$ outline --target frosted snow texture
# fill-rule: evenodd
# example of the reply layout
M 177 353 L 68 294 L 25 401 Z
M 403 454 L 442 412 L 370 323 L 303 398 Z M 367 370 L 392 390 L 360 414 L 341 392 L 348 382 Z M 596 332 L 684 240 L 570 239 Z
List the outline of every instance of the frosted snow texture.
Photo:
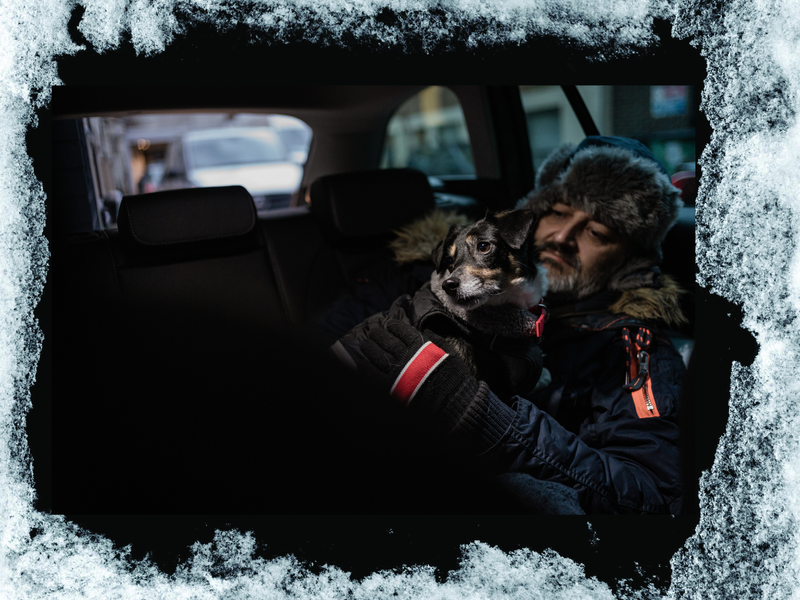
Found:
M 301 22 L 303 38 L 322 45 L 343 45 L 349 40 L 368 41 L 383 46 L 406 48 L 409 36 L 419 41 L 423 49 L 450 43 L 458 28 L 465 27 L 472 33 L 461 42 L 470 47 L 481 45 L 524 41 L 527 36 L 544 34 L 572 39 L 595 52 L 594 57 L 601 59 L 612 45 L 614 54 L 630 53 L 654 43 L 656 39 L 652 31 L 653 18 L 671 16 L 671 10 L 665 1 L 630 0 L 616 5 L 588 0 L 442 0 L 435 2 L 420 0 L 259 0 L 245 4 L 207 0 L 180 1 L 158 0 L 84 0 L 81 4 L 87 9 L 78 29 L 99 52 L 118 47 L 123 28 L 128 28 L 136 52 L 146 54 L 162 51 L 175 35 L 186 32 L 178 23 L 178 16 L 197 22 L 212 22 L 221 29 L 242 24 L 250 27 L 261 42 L 292 40 Z M 395 11 L 397 19 L 386 16 L 384 9 Z M 600 20 L 606 27 L 595 27 Z
M 703 91 L 702 107 L 715 131 L 700 161 L 704 173 L 697 208 L 697 259 L 700 269 L 698 282 L 743 307 L 743 325 L 753 333 L 761 348 L 752 367 L 733 366 L 728 429 L 718 447 L 713 468 L 701 478 L 701 522 L 695 534 L 672 560 L 673 578 L 669 597 L 738 598 L 800 598 L 800 486 L 800 421 L 795 405 L 800 391 L 800 289 L 798 279 L 800 224 L 800 178 L 797 167 L 800 156 L 800 132 L 797 121 L 800 80 L 800 7 L 796 2 L 734 1 L 713 9 L 698 1 L 677 12 L 682 15 L 700 14 L 699 20 L 677 19 L 676 34 L 695 38 L 711 69 Z
M 172 575 L 164 575 L 149 560 L 134 561 L 129 557 L 130 548 L 115 551 L 110 540 L 93 536 L 58 517 L 38 515 L 35 523 L 42 530 L 14 560 L 12 577 L 8 581 L 15 593 L 4 597 L 34 600 L 56 596 L 63 598 L 93 597 L 106 599 L 125 598 L 168 598 L 172 600 L 210 600 L 220 598 L 287 598 L 306 599 L 319 598 L 364 600 L 437 598 L 443 600 L 488 600 L 504 598 L 524 600 L 568 600 L 574 598 L 590 600 L 614 600 L 610 590 L 594 578 L 586 578 L 582 568 L 550 551 L 539 554 L 528 550 L 506 553 L 481 543 L 468 544 L 462 548 L 462 564 L 443 584 L 436 581 L 433 567 L 405 567 L 373 574 L 359 581 L 335 566 L 325 565 L 315 574 L 290 555 L 267 561 L 256 556 L 256 540 L 248 533 L 242 534 L 236 531 L 217 532 L 212 543 L 191 546 L 191 558 Z
M 733 365 L 729 422 L 713 467 L 701 480 L 701 524 L 672 562 L 673 576 L 667 598 L 800 598 L 800 493 L 800 425 L 793 401 L 800 394 L 798 320 L 800 292 L 798 165 L 800 138 L 796 120 L 800 72 L 800 8 L 794 1 L 740 0 L 726 3 L 633 1 L 624 3 L 579 1 L 450 0 L 437 3 L 438 12 L 421 0 L 327 2 L 307 0 L 252 2 L 247 13 L 235 2 L 144 0 L 83 0 L 86 11 L 79 29 L 98 52 L 117 47 L 126 29 L 138 54 L 164 52 L 176 35 L 187 33 L 181 23 L 205 20 L 226 27 L 244 23 L 262 40 L 281 40 L 301 22 L 307 39 L 324 44 L 347 43 L 347 35 L 401 48 L 412 31 L 426 49 L 453 39 L 445 23 L 472 28 L 467 45 L 516 42 L 538 33 L 572 38 L 599 60 L 610 46 L 618 53 L 636 52 L 654 42 L 652 19 L 657 16 L 672 19 L 675 35 L 692 39 L 709 63 L 702 107 L 715 131 L 701 161 L 704 176 L 699 193 L 697 253 L 701 284 L 743 306 L 746 327 L 755 334 L 761 349 L 752 368 Z M 585 577 L 580 566 L 549 551 L 504 553 L 479 542 L 463 547 L 462 567 L 440 585 L 426 566 L 376 574 L 357 582 L 332 565 L 316 576 L 290 556 L 266 562 L 256 555 L 256 541 L 247 533 L 219 532 L 213 545 L 194 544 L 192 558 L 169 577 L 147 561 L 132 561 L 127 550 L 115 552 L 111 541 L 80 530 L 60 517 L 35 513 L 31 460 L 23 427 L 43 335 L 31 313 L 41 294 L 48 256 L 43 230 L 43 194 L 24 146 L 25 127 L 35 125 L 33 109 L 47 104 L 51 87 L 58 84 L 55 59 L 80 50 L 66 35 L 72 2 L 57 0 L 5 0 L 0 5 L 0 241 L 0 475 L 0 598 L 150 598 L 293 597 L 416 598 L 613 598 L 606 585 Z M 622 587 L 618 593 L 625 598 L 658 597 L 655 590 Z M 388 25 L 381 17 L 384 6 L 399 12 L 399 21 Z

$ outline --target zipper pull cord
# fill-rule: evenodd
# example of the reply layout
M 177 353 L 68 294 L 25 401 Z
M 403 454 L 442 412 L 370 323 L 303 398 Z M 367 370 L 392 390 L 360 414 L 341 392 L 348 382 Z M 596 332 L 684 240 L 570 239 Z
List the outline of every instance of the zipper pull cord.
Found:
M 624 385 L 623 388 L 628 391 L 632 392 L 641 389 L 649 372 L 649 354 L 643 350 L 640 350 L 637 356 L 639 364 L 637 377 L 631 382 Z

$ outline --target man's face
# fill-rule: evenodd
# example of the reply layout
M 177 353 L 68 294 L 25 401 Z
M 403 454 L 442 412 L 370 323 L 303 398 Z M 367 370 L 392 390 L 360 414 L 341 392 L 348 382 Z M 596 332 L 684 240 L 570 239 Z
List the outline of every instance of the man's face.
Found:
M 602 224 L 592 219 L 590 214 L 563 203 L 556 203 L 540 220 L 534 235 L 535 242 L 540 251 L 540 260 L 548 268 L 548 295 L 556 294 L 572 300 L 585 297 L 603 289 L 611 276 L 625 258 L 627 245 L 623 237 Z

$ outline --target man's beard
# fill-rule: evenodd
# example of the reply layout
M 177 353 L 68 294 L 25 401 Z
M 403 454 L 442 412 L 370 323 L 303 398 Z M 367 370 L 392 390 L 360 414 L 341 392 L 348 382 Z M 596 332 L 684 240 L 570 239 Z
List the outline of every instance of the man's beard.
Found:
M 600 264 L 589 270 L 584 269 L 578 256 L 569 248 L 554 242 L 545 242 L 537 246 L 536 250 L 540 253 L 544 250 L 554 252 L 561 256 L 572 269 L 567 273 L 563 272 L 564 265 L 546 257 L 541 259 L 542 264 L 548 269 L 547 278 L 548 282 L 547 297 L 548 301 L 553 304 L 558 304 L 577 301 L 590 296 L 604 289 L 610 278 L 613 269 L 611 264 L 606 265 Z

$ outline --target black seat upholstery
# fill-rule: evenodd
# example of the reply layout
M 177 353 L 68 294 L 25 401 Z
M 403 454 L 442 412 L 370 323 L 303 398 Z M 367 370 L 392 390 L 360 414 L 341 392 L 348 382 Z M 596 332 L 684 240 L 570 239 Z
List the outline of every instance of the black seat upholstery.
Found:
M 281 344 L 285 319 L 272 267 L 255 215 L 253 200 L 242 187 L 172 191 L 123 199 L 118 231 L 99 231 L 55 240 L 53 252 L 54 328 L 54 351 L 59 358 L 53 367 L 60 395 L 72 401 L 59 403 L 53 413 L 60 425 L 54 461 L 73 459 L 54 466 L 63 478 L 92 487 L 98 468 L 114 479 L 115 493 L 128 493 L 146 503 L 139 490 L 128 489 L 149 478 L 157 485 L 200 486 L 204 469 L 235 478 L 236 469 L 222 464 L 238 453 L 244 462 L 257 447 L 267 447 L 256 435 L 266 409 L 279 421 L 280 407 L 266 403 L 275 387 L 275 357 L 292 356 Z M 213 444 L 223 436 L 238 443 L 224 452 Z M 125 472 L 126 461 L 139 465 L 137 475 Z M 80 461 L 94 461 L 92 471 L 87 473 Z
M 360 271 L 372 265 L 378 265 L 389 258 L 387 246 L 394 230 L 398 229 L 436 207 L 434 196 L 425 174 L 412 169 L 385 169 L 333 175 L 317 179 L 310 188 L 311 208 L 319 220 L 325 239 L 335 252 L 345 278 L 352 281 Z
M 426 177 L 422 172 L 412 169 L 383 169 L 326 176 L 318 179 L 312 185 L 310 191 L 312 209 L 319 218 L 328 237 L 335 242 L 350 239 L 366 239 L 387 235 L 435 207 L 433 192 Z
M 387 245 L 395 230 L 424 214 L 435 206 L 433 193 L 424 174 L 411 169 L 392 169 L 330 175 L 318 179 L 310 187 L 311 208 L 295 210 L 294 214 L 263 218 L 261 224 L 287 317 L 291 323 L 308 322 L 321 314 L 344 294 L 352 292 L 364 278 L 364 272 L 379 270 L 395 272 L 397 266 L 393 264 Z
M 143 312 L 149 317 L 168 314 L 183 321 L 193 318 L 230 323 L 255 329 L 270 327 L 282 311 L 274 275 L 257 222 L 253 199 L 243 187 L 189 189 L 126 197 L 121 204 L 118 234 L 108 236 L 115 261 L 115 268 L 126 310 L 129 314 Z

